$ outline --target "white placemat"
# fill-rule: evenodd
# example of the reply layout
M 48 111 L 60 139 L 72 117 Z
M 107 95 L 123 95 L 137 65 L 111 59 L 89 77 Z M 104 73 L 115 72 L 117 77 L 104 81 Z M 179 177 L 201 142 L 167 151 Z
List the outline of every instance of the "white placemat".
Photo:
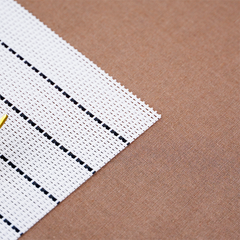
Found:
M 25 232 L 77 188 L 159 119 L 160 115 L 130 92 L 79 52 L 67 43 L 13 0 L 0 0 L 0 116 L 8 113 L 9 119 L 0 131 L 0 239 L 16 239 Z

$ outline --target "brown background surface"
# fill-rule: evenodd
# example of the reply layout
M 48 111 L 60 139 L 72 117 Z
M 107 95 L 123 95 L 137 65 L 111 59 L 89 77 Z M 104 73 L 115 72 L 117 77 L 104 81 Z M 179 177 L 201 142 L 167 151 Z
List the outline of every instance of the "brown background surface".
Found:
M 155 109 L 162 114 L 162 119 L 122 152 L 24 235 L 20 240 L 77 239 L 240 239 L 240 74 L 239 70 L 240 56 L 240 1 L 236 0 L 172 0 L 45 0 L 37 1 L 17 0 L 26 8 L 72 45 Z

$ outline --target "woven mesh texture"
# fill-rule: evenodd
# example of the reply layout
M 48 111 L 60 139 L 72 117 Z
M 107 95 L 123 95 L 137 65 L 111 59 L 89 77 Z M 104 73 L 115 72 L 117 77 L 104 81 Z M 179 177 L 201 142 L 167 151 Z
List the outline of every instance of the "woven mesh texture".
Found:
M 0 115 L 6 114 L 10 116 L 7 122 L 1 130 L 0 162 L 0 239 L 16 239 L 25 232 L 71 193 L 159 119 L 160 115 L 130 92 L 79 52 L 67 43 L 14 1 L 0 0 L 0 59 L 1 63 L 0 74 L 1 87 L 0 92 Z

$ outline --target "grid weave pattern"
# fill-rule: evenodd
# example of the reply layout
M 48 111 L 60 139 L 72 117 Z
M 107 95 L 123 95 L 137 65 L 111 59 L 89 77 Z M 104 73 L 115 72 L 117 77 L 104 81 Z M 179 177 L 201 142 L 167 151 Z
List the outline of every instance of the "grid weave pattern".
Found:
M 1 131 L 0 161 L 0 239 L 16 239 L 33 225 L 134 140 L 161 117 L 157 113 L 84 56 L 58 36 L 14 1 L 0 0 L 0 59 L 1 63 L 0 74 L 1 85 L 0 94 L 0 114 L 9 114 L 9 119 Z

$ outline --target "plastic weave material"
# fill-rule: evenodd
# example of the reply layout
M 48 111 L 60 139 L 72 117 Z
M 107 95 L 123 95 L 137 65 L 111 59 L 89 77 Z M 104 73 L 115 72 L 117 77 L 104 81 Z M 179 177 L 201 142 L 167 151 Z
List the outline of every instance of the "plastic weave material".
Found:
M 9 119 L 0 132 L 0 239 L 16 239 L 25 232 L 77 188 L 159 119 L 160 115 L 130 92 L 79 52 L 62 39 L 13 0 L 0 0 L 0 116 L 8 113 Z

